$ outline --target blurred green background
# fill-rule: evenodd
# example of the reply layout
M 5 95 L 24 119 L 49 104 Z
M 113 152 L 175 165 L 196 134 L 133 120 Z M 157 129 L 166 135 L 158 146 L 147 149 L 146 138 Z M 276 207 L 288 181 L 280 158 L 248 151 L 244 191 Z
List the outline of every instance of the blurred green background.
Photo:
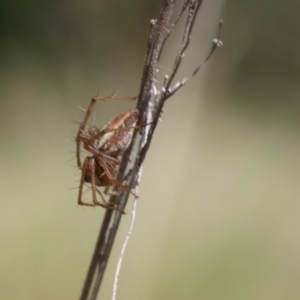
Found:
M 181 74 L 188 74 L 206 54 L 217 31 L 219 17 L 224 19 L 223 45 L 195 79 L 168 101 L 144 165 L 135 227 L 125 256 L 119 284 L 118 299 L 188 299 L 219 300 L 300 299 L 300 237 L 300 152 L 299 129 L 300 64 L 299 1 L 219 1 L 204 2 L 195 26 L 191 47 L 187 52 Z M 101 208 L 80 207 L 76 204 L 80 172 L 76 169 L 74 135 L 84 114 L 77 106 L 86 108 L 92 96 L 111 94 L 116 91 L 121 95 L 134 95 L 138 93 L 150 18 L 158 16 L 160 1 L 151 0 L 105 1 L 101 0 L 79 1 L 0 1 L 0 121 L 1 152 L 0 159 L 1 196 L 0 209 L 0 289 L 1 299 L 78 299 L 104 212 Z M 117 238 L 99 299 L 110 299 L 113 275 L 119 251 L 129 225 L 131 200 Z M 99 126 L 121 111 L 135 105 L 128 102 L 106 102 L 98 105 L 93 121 Z M 175 52 L 176 38 L 171 40 L 166 58 Z M 160 73 L 167 73 L 170 66 L 163 57 Z

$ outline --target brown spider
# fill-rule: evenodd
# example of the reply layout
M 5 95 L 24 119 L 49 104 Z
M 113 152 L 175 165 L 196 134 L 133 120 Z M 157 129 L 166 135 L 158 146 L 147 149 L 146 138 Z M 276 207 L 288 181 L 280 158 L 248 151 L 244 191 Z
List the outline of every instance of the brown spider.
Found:
M 97 187 L 100 186 L 105 186 L 104 194 L 109 194 L 109 187 L 116 186 L 133 194 L 128 188 L 115 180 L 117 174 L 118 166 L 120 162 L 119 158 L 129 146 L 131 141 L 134 130 L 138 120 L 139 112 L 137 109 L 127 110 L 121 113 L 104 125 L 100 129 L 94 126 L 90 127 L 86 130 L 88 120 L 92 113 L 93 108 L 97 100 L 112 99 L 125 99 L 111 96 L 112 97 L 92 98 L 89 106 L 87 110 L 83 121 L 80 125 L 76 138 L 76 150 L 77 164 L 82 173 L 79 186 L 78 205 L 95 206 L 100 206 L 111 209 L 116 209 L 113 205 L 108 204 L 105 200 L 101 192 Z M 87 203 L 82 200 L 83 187 L 85 183 L 90 183 L 92 194 L 93 203 Z M 93 154 L 85 158 L 83 164 L 81 163 L 80 154 L 81 143 L 85 150 Z M 97 194 L 99 194 L 102 200 L 100 203 L 97 199 Z M 134 98 L 124 98 L 126 99 L 136 99 Z M 115 191 L 110 194 L 115 194 Z

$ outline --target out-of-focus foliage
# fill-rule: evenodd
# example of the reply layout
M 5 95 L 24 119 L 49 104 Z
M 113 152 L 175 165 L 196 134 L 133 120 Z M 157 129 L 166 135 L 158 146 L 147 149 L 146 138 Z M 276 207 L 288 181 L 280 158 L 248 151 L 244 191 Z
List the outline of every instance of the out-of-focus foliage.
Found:
M 230 87 L 230 91 L 244 93 L 250 97 L 242 97 L 235 105 L 248 105 L 256 109 L 263 109 L 264 114 L 271 110 L 282 110 L 286 112 L 295 113 L 299 110 L 299 97 L 298 97 L 300 74 L 300 54 L 299 49 L 300 45 L 299 24 L 298 12 L 300 8 L 299 1 L 291 0 L 284 4 L 274 1 L 228 1 L 224 14 L 230 18 L 226 19 L 225 26 L 224 38 L 229 47 L 224 47 L 222 56 L 217 57 L 219 72 L 215 72 L 220 76 L 221 82 L 225 80 L 227 88 Z
M 120 279 L 119 299 L 209 299 L 213 300 L 268 299 L 299 299 L 299 266 L 300 196 L 299 85 L 300 67 L 299 1 L 233 1 L 205 1 L 183 64 L 183 74 L 187 75 L 204 56 L 217 32 L 218 17 L 224 19 L 223 46 L 191 84 L 168 101 L 144 167 L 135 228 L 125 257 Z M 12 1 L 0 2 L 0 141 L 0 200 L 1 299 L 73 299 L 79 296 L 104 210 L 83 208 L 76 205 L 79 171 L 75 168 L 74 135 L 84 113 L 77 107 L 86 108 L 91 97 L 100 94 L 137 95 L 149 28 L 149 20 L 159 14 L 159 1 Z M 130 205 L 123 221 L 101 294 L 104 299 L 109 298 L 116 261 L 130 218 Z M 101 103 L 91 121 L 99 125 L 134 103 Z M 160 74 L 166 74 L 170 67 L 167 63 L 175 50 L 176 37 L 171 43 L 160 67 Z

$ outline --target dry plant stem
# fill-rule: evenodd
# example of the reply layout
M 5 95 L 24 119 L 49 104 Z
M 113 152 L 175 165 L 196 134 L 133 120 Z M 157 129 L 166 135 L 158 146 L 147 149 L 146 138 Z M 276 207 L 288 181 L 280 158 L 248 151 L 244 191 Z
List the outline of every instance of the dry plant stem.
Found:
M 170 22 L 173 15 L 175 0 L 163 0 L 159 18 L 156 20 L 150 20 L 150 29 L 140 91 L 137 104 L 137 108 L 139 111 L 139 121 L 138 125 L 142 129 L 134 131 L 131 145 L 124 154 L 120 164 L 118 175 L 116 179 L 119 182 L 123 182 L 125 177 L 127 189 L 116 195 L 111 196 L 109 202 L 113 207 L 117 206 L 118 210 L 106 210 L 105 214 L 95 249 L 86 278 L 81 295 L 80 300 L 92 300 L 96 299 L 103 277 L 108 260 L 112 247 L 121 219 L 124 210 L 129 196 L 128 190 L 136 188 L 139 184 L 138 175 L 150 145 L 155 128 L 160 117 L 163 106 L 166 100 L 193 78 L 211 56 L 217 47 L 222 45 L 220 38 L 221 30 L 221 24 L 220 22 L 219 34 L 218 38 L 214 40 L 211 50 L 206 58 L 195 69 L 191 74 L 180 81 L 174 84 L 174 78 L 183 59 L 184 53 L 188 46 L 190 41 L 190 36 L 198 11 L 203 1 L 191 0 L 184 1 L 181 9 L 173 24 Z M 174 59 L 174 63 L 170 74 L 165 76 L 165 79 L 160 88 L 155 87 L 157 83 L 155 79 L 157 72 L 159 59 L 161 55 L 165 42 L 174 29 L 186 10 L 188 10 L 184 32 L 182 38 L 181 44 Z M 151 122 L 151 126 L 143 127 L 143 124 L 147 124 Z M 138 149 L 133 151 L 133 146 Z

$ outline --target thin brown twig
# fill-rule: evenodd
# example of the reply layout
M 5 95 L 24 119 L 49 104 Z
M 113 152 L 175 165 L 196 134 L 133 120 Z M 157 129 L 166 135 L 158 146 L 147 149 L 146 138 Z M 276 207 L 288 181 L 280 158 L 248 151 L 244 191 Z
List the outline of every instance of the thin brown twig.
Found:
M 142 164 L 151 143 L 152 137 L 161 114 L 162 109 L 166 100 L 193 78 L 212 55 L 218 46 L 222 44 L 220 39 L 222 23 L 220 21 L 219 33 L 218 38 L 214 40 L 211 50 L 205 59 L 196 68 L 191 75 L 174 84 L 173 83 L 174 78 L 181 64 L 185 51 L 189 45 L 191 32 L 199 9 L 203 0 L 185 0 L 181 9 L 173 24 L 171 22 L 174 10 L 175 0 L 163 0 L 160 14 L 157 20 L 151 20 L 145 60 L 137 106 L 140 116 L 138 125 L 141 129 L 135 130 L 130 147 L 123 155 L 116 181 L 123 182 L 126 177 L 126 185 L 130 191 L 139 185 L 138 178 Z M 122 192 L 112 196 L 108 202 L 114 206 L 117 205 L 118 210 L 106 210 L 106 211 L 87 275 L 84 284 L 80 300 L 95 300 L 99 291 L 106 267 L 118 228 L 129 196 L 128 190 L 123 190 Z M 181 44 L 175 57 L 173 67 L 170 74 L 166 76 L 161 89 L 156 88 L 156 72 L 164 44 L 172 32 L 175 26 L 183 16 L 188 7 L 188 14 L 182 38 Z M 152 124 L 146 127 L 142 125 L 150 123 Z

